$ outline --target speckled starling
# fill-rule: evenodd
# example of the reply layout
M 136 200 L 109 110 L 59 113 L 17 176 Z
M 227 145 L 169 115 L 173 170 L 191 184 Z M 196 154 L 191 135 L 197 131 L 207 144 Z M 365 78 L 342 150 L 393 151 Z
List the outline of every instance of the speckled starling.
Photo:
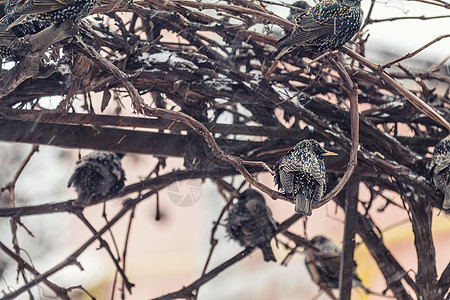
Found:
M 306 1 L 297 1 L 291 5 L 297 8 L 297 9 L 290 8 L 290 13 L 287 18 L 289 21 L 294 23 L 296 18 L 303 14 L 304 14 L 311 8 Z
M 242 246 L 259 247 L 262 251 L 265 261 L 276 261 L 270 243 L 271 239 L 276 236 L 277 224 L 273 219 L 270 209 L 266 206 L 264 197 L 258 192 L 252 189 L 249 189 L 240 194 L 238 201 L 230 209 L 229 216 L 227 220 L 227 230 L 231 238 L 239 242 Z
M 434 186 L 444 194 L 443 209 L 450 209 L 450 135 L 440 141 L 436 146 L 434 150 L 433 157 L 430 163 L 429 168 L 431 175 L 431 180 Z
M 342 251 L 340 247 L 326 237 L 320 235 L 315 237 L 310 241 L 312 245 L 322 251 L 319 253 L 308 250 L 305 262 L 306 267 L 312 278 L 314 279 L 313 273 L 311 269 L 311 264 L 314 262 L 320 281 L 328 287 L 332 289 L 337 289 L 339 286 L 339 277 L 341 258 Z M 353 286 L 359 286 L 369 293 L 369 290 L 363 286 L 361 281 L 358 276 L 354 272 Z M 354 261 L 354 268 L 356 268 L 356 264 Z
M 12 53 L 11 47 L 13 42 L 16 38 L 16 36 L 6 29 L 7 27 L 6 19 L 0 19 L 0 58 L 10 56 Z
M 98 151 L 94 151 L 85 156 L 82 157 L 77 163 L 76 169 L 70 178 L 68 184 L 68 188 L 73 184 L 78 194 L 78 199 L 72 204 L 82 206 L 88 206 L 91 202 L 93 197 L 100 196 L 112 195 L 116 194 L 124 187 L 125 175 L 121 165 L 121 160 L 124 155 L 119 153 L 114 153 Z
M 312 206 L 320 201 L 323 196 L 326 189 L 326 180 L 325 165 L 323 159 L 324 156 L 338 155 L 336 153 L 325 150 L 321 146 L 316 140 L 311 139 L 301 141 L 285 155 L 278 160 L 274 168 L 276 173 L 274 179 L 279 189 L 283 190 L 287 197 L 295 201 L 295 212 L 310 216 L 312 212 Z
M 68 20 L 72 20 L 75 22 L 79 22 L 82 18 L 86 17 L 97 4 L 100 0 L 9 0 L 5 8 L 6 15 L 3 17 L 8 25 L 7 29 L 14 33 L 18 37 L 22 37 L 28 34 L 34 34 L 54 24 L 58 24 Z
M 310 9 L 307 13 L 297 16 L 294 20 L 295 26 L 291 32 L 277 42 L 279 51 L 275 58 L 278 59 L 285 54 L 295 50 L 304 51 L 312 53 L 321 53 L 327 50 L 331 50 L 338 49 L 351 39 L 359 30 L 363 17 L 363 13 L 360 6 L 362 0 L 323 0 Z

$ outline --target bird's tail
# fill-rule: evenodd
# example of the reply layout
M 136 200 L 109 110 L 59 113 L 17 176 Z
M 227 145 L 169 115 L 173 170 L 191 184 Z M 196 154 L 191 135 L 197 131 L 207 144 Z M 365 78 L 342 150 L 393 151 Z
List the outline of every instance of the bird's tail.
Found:
M 443 206 L 444 209 L 450 209 L 450 189 L 448 186 L 447 189 L 444 195 L 444 199 Z
M 300 189 L 295 198 L 296 202 L 295 203 L 295 211 L 296 213 L 303 214 L 307 216 L 310 216 L 312 212 L 312 205 L 311 201 L 307 195 L 305 195 L 305 192 Z
M 260 248 L 263 254 L 264 258 L 265 262 L 272 261 L 276 262 L 276 260 L 269 242 L 266 244 L 261 246 Z

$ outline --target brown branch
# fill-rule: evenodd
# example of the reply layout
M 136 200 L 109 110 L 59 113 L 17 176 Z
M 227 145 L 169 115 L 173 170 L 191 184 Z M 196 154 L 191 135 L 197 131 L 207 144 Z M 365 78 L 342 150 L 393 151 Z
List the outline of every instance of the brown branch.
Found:
M 128 79 L 130 76 L 126 74 L 117 67 L 102 56 L 91 46 L 86 44 L 77 36 L 77 42 L 74 42 L 84 53 L 104 69 L 112 73 L 114 77 L 118 79 L 125 88 L 131 97 L 133 106 L 138 113 L 142 113 L 142 108 L 144 103 L 138 91 L 134 88 L 133 88 Z
M 31 150 L 30 151 L 30 152 L 21 165 L 12 179 L 0 189 L 0 193 L 6 191 L 4 190 L 8 190 L 10 194 L 11 203 L 10 204 L 11 207 L 15 207 L 15 203 L 14 199 L 15 199 L 14 195 L 14 191 L 15 185 L 19 177 L 30 160 L 31 158 L 34 154 L 35 153 L 39 151 L 39 146 L 37 145 L 33 145 Z
M 375 260 L 379 268 L 385 279 L 388 290 L 390 288 L 397 299 L 403 299 L 410 300 L 412 299 L 406 290 L 401 281 L 403 279 L 415 290 L 417 290 L 415 283 L 409 276 L 392 255 L 372 227 L 373 222 L 369 216 L 363 216 L 358 213 L 358 220 L 357 233 L 360 235 L 372 256 Z M 343 200 L 335 197 L 334 201 L 343 208 L 345 204 Z
M 427 20 L 445 18 L 449 18 L 450 16 L 446 15 L 439 16 L 435 16 L 427 17 L 423 15 L 421 16 L 410 16 L 400 17 L 396 17 L 381 19 L 369 19 L 368 24 L 393 21 L 402 20 L 414 19 L 423 20 Z
M 389 85 L 402 95 L 419 110 L 444 127 L 448 130 L 450 130 L 450 123 L 438 113 L 435 109 L 431 107 L 418 97 L 402 86 L 385 72 L 382 67 L 374 64 L 350 49 L 343 46 L 342 52 L 348 55 L 362 64 L 370 68 L 373 72 L 379 76 Z
M 359 185 L 360 183 L 358 174 L 354 174 L 349 181 L 346 191 L 344 232 L 342 252 L 339 275 L 339 300 L 350 300 L 354 279 L 355 278 L 354 261 L 355 236 L 357 224 L 357 206 L 359 199 Z
M 128 291 L 131 293 L 131 289 L 135 285 L 129 281 L 124 271 L 120 266 L 118 261 L 112 252 L 110 248 L 108 243 L 100 236 L 99 236 L 97 231 L 85 217 L 81 211 L 80 211 L 76 213 L 78 217 L 85 225 L 95 236 L 98 236 L 98 240 L 100 243 L 101 247 L 105 248 L 112 260 L 117 270 L 122 277 L 124 283 Z
M 141 192 L 149 189 L 153 190 L 157 189 L 161 189 L 177 181 L 198 178 L 209 178 L 212 174 L 208 171 L 198 171 L 190 170 L 188 171 L 175 171 L 153 178 L 147 179 L 137 183 L 127 186 L 121 190 L 119 194 L 115 196 L 98 197 L 94 198 L 90 205 L 95 205 L 102 202 L 121 197 L 124 197 L 129 194 L 137 192 Z M 68 201 L 51 204 L 44 204 L 40 205 L 11 208 L 4 208 L 0 209 L 0 217 L 18 217 L 44 214 L 68 212 L 76 214 L 84 208 L 72 205 L 73 199 Z M 213 174 L 216 176 L 228 176 L 236 174 L 236 171 L 232 170 L 224 170 L 222 171 L 218 170 Z
M 98 115 L 82 113 L 72 113 L 62 114 L 59 112 L 44 110 L 12 109 L 8 108 L 2 108 L 0 115 L 1 119 L 29 121 L 35 123 L 47 123 L 88 125 L 103 126 L 131 127 L 136 128 L 150 128 L 162 130 L 169 130 L 172 132 L 180 132 L 185 130 L 194 131 L 189 127 L 182 123 L 172 121 L 163 119 L 109 115 L 104 114 Z M 241 134 L 253 136 L 273 136 L 289 138 L 293 135 L 300 135 L 306 131 L 294 128 L 288 129 L 281 126 L 257 126 L 237 124 L 220 124 L 208 122 L 208 123 L 202 123 L 213 133 L 217 133 L 225 135 L 236 134 Z
M 239 14 L 246 14 L 254 16 L 266 22 L 270 22 L 278 25 L 284 28 L 288 29 L 292 29 L 295 25 L 286 20 L 271 13 L 268 13 L 257 10 L 244 7 L 240 6 L 224 4 L 206 3 L 197 2 L 184 0 L 172 0 L 172 2 L 182 5 L 190 7 L 206 9 L 210 9 L 227 11 Z
M 442 295 L 442 299 L 443 298 L 450 288 L 450 263 L 448 263 L 446 267 L 442 273 L 437 284 L 437 288 L 438 292 Z
M 411 1 L 419 2 L 423 3 L 437 6 L 442 7 L 448 9 L 450 9 L 450 4 L 448 3 L 444 3 L 438 0 L 436 0 L 436 2 L 434 2 L 426 0 L 408 0 Z M 435 3 L 437 2 L 441 2 L 439 3 Z
M 432 224 L 432 211 L 430 203 L 426 199 L 425 197 L 421 197 L 416 194 L 413 188 L 405 187 L 399 182 L 399 187 L 402 198 L 407 201 L 409 208 L 409 215 L 414 235 L 414 242 L 417 259 L 417 273 L 415 277 L 416 281 L 418 296 L 420 298 L 434 300 L 442 299 L 441 295 L 436 287 L 437 279 L 435 249 L 433 241 L 431 228 Z
M 428 47 L 437 42 L 445 38 L 446 38 L 450 37 L 450 34 L 445 34 L 447 35 L 442 35 L 436 38 L 432 41 L 428 43 L 416 50 L 412 52 L 407 54 L 404 56 L 386 64 L 382 66 L 383 69 L 388 68 L 397 63 L 403 60 L 408 59 L 416 55 Z M 450 17 L 450 16 L 446 16 L 446 17 Z
M 61 270 L 66 267 L 73 264 L 79 265 L 77 258 L 95 241 L 100 237 L 107 231 L 125 215 L 129 210 L 134 208 L 138 204 L 158 191 L 159 190 L 153 190 L 144 194 L 137 197 L 138 198 L 131 199 L 124 203 L 124 207 L 104 226 L 94 235 L 75 251 L 70 254 L 66 259 L 44 273 L 35 277 L 35 278 L 13 292 L 6 294 L 3 299 L 13 299 L 23 293 L 27 291 L 34 286 L 45 280 L 50 276 Z
M 15 260 L 18 264 L 18 265 L 22 266 L 31 273 L 35 276 L 40 276 L 40 273 L 33 267 L 25 261 L 19 256 L 17 255 L 1 242 L 0 243 L 0 247 L 3 252 L 10 257 Z M 47 285 L 56 295 L 62 299 L 70 300 L 70 297 L 68 295 L 68 290 L 58 286 L 47 279 L 42 280 L 46 286 Z
M 202 277 L 205 275 L 211 259 L 212 257 L 213 252 L 216 247 L 218 243 L 218 241 L 214 236 L 217 229 L 221 220 L 225 213 L 228 209 L 230 205 L 233 201 L 234 197 L 229 198 L 231 199 L 227 199 L 227 203 L 226 204 L 221 211 L 211 230 L 210 239 L 210 250 L 205 263 L 200 277 Z M 200 286 L 195 290 L 194 295 L 195 295 L 194 300 L 196 299 L 199 291 Z
M 153 299 L 154 300 L 166 300 L 178 298 L 188 298 L 194 296 L 192 293 L 194 290 L 198 290 L 199 287 L 215 277 L 221 272 L 232 265 L 246 257 L 253 252 L 255 248 L 248 247 L 233 257 L 212 270 L 201 277 L 189 285 L 175 292 L 170 293 Z M 283 232 L 301 218 L 301 214 L 295 214 L 281 223 L 278 229 L 278 233 Z
M 204 138 L 211 148 L 215 156 L 221 160 L 229 163 L 249 181 L 253 185 L 270 196 L 274 199 L 280 199 L 291 202 L 291 201 L 280 193 L 270 188 L 256 180 L 254 178 L 243 165 L 243 160 L 237 157 L 227 154 L 219 147 L 209 131 L 204 125 L 188 115 L 181 112 L 177 112 L 159 108 L 152 108 L 144 103 L 137 90 L 130 82 L 124 73 L 121 71 L 114 65 L 98 54 L 92 47 L 85 44 L 78 38 L 78 42 L 83 50 L 90 57 L 100 64 L 104 68 L 105 68 L 114 74 L 121 82 L 125 87 L 133 102 L 136 110 L 148 116 L 155 117 L 155 116 L 183 123 L 191 128 Z
M 175 292 L 170 293 L 153 299 L 151 300 L 166 300 L 180 298 L 186 298 L 188 299 L 194 296 L 192 292 L 195 290 L 198 290 L 199 287 L 215 277 L 224 270 L 246 257 L 253 252 L 255 248 L 247 247 L 239 253 L 233 257 L 212 270 L 201 277 L 189 285 Z
M 0 73 L 0 100 L 15 90 L 23 82 L 31 78 L 46 78 L 56 71 L 53 66 L 43 64 L 43 59 L 40 52 L 46 50 L 53 44 L 73 36 L 77 32 L 78 28 L 73 21 L 69 20 L 57 25 L 53 25 L 33 35 L 27 36 L 19 40 L 14 41 L 10 47 L 14 54 L 24 56 L 24 58 L 19 63 L 6 73 Z
M 153 108 L 146 106 L 143 109 L 144 114 L 151 117 L 158 117 L 184 123 L 186 125 L 190 127 L 197 133 L 203 137 L 206 142 L 210 146 L 213 153 L 217 158 L 231 164 L 238 172 L 242 174 L 247 181 L 274 199 L 281 199 L 290 202 L 292 201 L 290 200 L 277 191 L 272 189 L 258 181 L 252 176 L 244 166 L 244 160 L 238 157 L 225 153 L 218 145 L 212 135 L 204 125 L 188 115 L 180 112 L 165 110 L 167 109 Z
M 127 228 L 125 239 L 122 256 L 123 258 L 122 263 L 122 267 L 124 273 L 126 269 L 126 262 L 128 247 L 128 245 L 130 237 L 131 229 L 133 221 L 135 214 L 135 207 L 131 210 Z M 124 278 L 122 281 L 122 289 L 124 293 L 124 287 L 127 283 L 127 282 Z M 157 196 L 159 195 L 157 192 Z
M 346 172 L 344 174 L 339 182 L 328 194 L 324 196 L 322 201 L 315 205 L 314 208 L 321 207 L 335 197 L 342 189 L 346 184 L 350 178 L 354 171 L 357 165 L 357 161 L 359 144 L 359 115 L 358 100 L 357 87 L 352 81 L 349 75 L 341 63 L 338 62 L 333 59 L 332 62 L 339 74 L 344 83 L 344 87 L 349 95 L 350 103 L 350 117 L 351 133 L 352 139 L 351 144 L 350 157 Z
M 337 299 L 332 292 L 329 287 L 320 280 L 320 276 L 316 266 L 313 252 L 317 254 L 322 254 L 321 250 L 312 245 L 309 241 L 289 231 L 282 232 L 282 234 L 292 241 L 294 241 L 297 247 L 300 246 L 308 249 L 305 249 L 305 254 L 310 262 L 309 266 L 311 270 L 312 276 L 313 281 L 332 299 L 336 300 Z
M 364 22 L 362 26 L 361 25 L 361 30 L 363 30 L 369 23 L 371 19 L 371 17 L 375 3 L 375 0 L 371 0 L 371 4 L 368 12 Z

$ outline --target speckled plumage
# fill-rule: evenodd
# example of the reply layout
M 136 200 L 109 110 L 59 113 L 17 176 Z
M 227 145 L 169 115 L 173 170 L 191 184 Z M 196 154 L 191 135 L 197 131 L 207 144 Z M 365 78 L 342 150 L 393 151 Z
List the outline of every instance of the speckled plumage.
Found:
M 264 261 L 276 261 L 270 243 L 271 239 L 276 236 L 277 223 L 273 220 L 271 210 L 266 206 L 264 197 L 258 192 L 256 190 L 248 189 L 241 194 L 238 201 L 230 209 L 227 221 L 227 230 L 231 238 L 237 241 L 243 246 L 257 247 L 261 249 L 264 257 Z
M 436 146 L 434 150 L 433 157 L 430 163 L 429 168 L 431 175 L 431 180 L 434 186 L 444 194 L 443 209 L 450 209 L 450 135 L 440 141 Z
M 320 235 L 315 237 L 310 241 L 312 245 L 322 251 L 322 253 L 317 253 L 310 251 L 314 259 L 314 263 L 318 273 L 320 279 L 326 286 L 330 288 L 335 289 L 339 287 L 339 273 L 341 254 L 341 249 L 337 245 L 327 238 Z M 314 278 L 311 268 L 310 264 L 313 263 L 310 257 L 305 258 L 305 263 L 306 267 L 312 278 Z
M 3 19 L 5 20 L 8 25 L 7 30 L 9 30 L 18 37 L 22 37 L 28 34 L 34 34 L 54 24 L 58 24 L 68 20 L 72 20 L 75 22 L 79 22 L 82 18 L 86 17 L 97 4 L 100 0 L 10 0 L 5 7 L 6 14 Z
M 13 52 L 12 51 L 9 47 L 5 46 L 1 46 L 0 44 L 0 58 L 6 58 L 12 55 Z
M 321 253 L 317 253 L 312 251 L 308 251 L 309 254 L 305 260 L 306 267 L 312 278 L 314 278 L 311 268 L 312 261 L 311 257 L 314 258 L 314 263 L 318 273 L 321 282 L 331 289 L 337 289 L 339 286 L 339 277 L 341 258 L 342 251 L 340 247 L 326 237 L 320 235 L 315 237 L 310 241 L 312 245 L 321 250 Z M 358 286 L 368 291 L 362 284 L 355 272 L 353 281 L 354 285 Z M 354 268 L 356 268 L 356 264 L 354 261 Z
M 278 160 L 274 168 L 276 173 L 274 177 L 275 182 L 279 189 L 284 190 L 287 197 L 295 201 L 295 212 L 304 214 L 310 216 L 312 212 L 312 206 L 320 201 L 326 189 L 326 180 L 325 165 L 323 160 L 323 156 L 336 155 L 335 153 L 324 150 L 316 140 L 311 139 L 301 141 L 285 155 Z
M 8 30 L 7 31 L 8 24 L 6 23 L 7 19 L 3 18 L 1 19 L 0 20 L 0 58 L 5 57 L 9 57 L 12 53 L 11 47 L 16 37 L 13 33 Z
M 307 13 L 299 15 L 294 19 L 295 26 L 293 30 L 277 42 L 279 51 L 275 58 L 278 59 L 287 53 L 296 50 L 304 51 L 314 53 L 321 53 L 327 50 L 331 50 L 338 49 L 351 39 L 359 30 L 362 23 L 363 15 L 360 5 L 360 0 L 323 0 L 310 9 Z
M 78 198 L 73 205 L 88 206 L 91 202 L 92 198 L 96 196 L 104 196 L 112 194 L 116 194 L 124 187 L 125 175 L 121 165 L 122 154 L 98 151 L 94 151 L 83 157 L 77 162 L 76 168 L 69 180 L 68 187 L 72 185 L 75 187 L 78 194 Z

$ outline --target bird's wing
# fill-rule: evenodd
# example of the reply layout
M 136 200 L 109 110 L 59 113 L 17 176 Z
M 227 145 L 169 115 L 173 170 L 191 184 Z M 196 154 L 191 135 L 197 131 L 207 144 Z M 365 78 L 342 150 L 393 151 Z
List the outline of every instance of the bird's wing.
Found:
M 436 173 L 440 172 L 450 166 L 450 155 L 443 155 L 441 154 L 433 160 L 434 162 L 434 173 Z
M 54 11 L 65 7 L 70 4 L 71 4 L 76 0 L 29 0 L 24 2 L 20 1 L 16 1 L 13 3 L 15 4 L 8 8 L 13 11 L 6 16 L 10 17 L 14 17 L 14 21 L 7 26 L 7 30 L 22 23 L 30 15 Z
M 11 39 L 16 39 L 16 36 L 12 34 L 12 32 L 8 30 L 7 29 L 8 25 L 7 24 L 7 20 L 5 16 L 4 18 L 0 19 L 0 46 L 9 46 L 11 43 Z
M 35 14 L 53 11 L 66 7 L 68 5 L 73 4 L 76 0 L 29 0 L 20 5 L 14 9 L 14 16 L 24 15 Z
M 319 261 L 333 274 L 339 274 L 340 270 L 341 256 L 330 256 L 332 257 L 320 258 Z
M 306 14 L 298 16 L 295 20 L 295 27 L 290 33 L 278 41 L 276 43 L 282 47 L 287 47 L 293 45 L 304 44 L 322 36 L 328 36 L 333 34 L 337 26 L 338 28 L 341 22 L 339 18 L 336 18 L 339 7 L 337 3 L 336 4 L 322 5 L 318 5 L 314 7 Z
M 290 194 L 292 194 L 294 191 L 294 179 L 295 173 L 286 171 L 283 169 L 279 171 L 279 173 L 280 181 L 284 189 L 285 193 Z

